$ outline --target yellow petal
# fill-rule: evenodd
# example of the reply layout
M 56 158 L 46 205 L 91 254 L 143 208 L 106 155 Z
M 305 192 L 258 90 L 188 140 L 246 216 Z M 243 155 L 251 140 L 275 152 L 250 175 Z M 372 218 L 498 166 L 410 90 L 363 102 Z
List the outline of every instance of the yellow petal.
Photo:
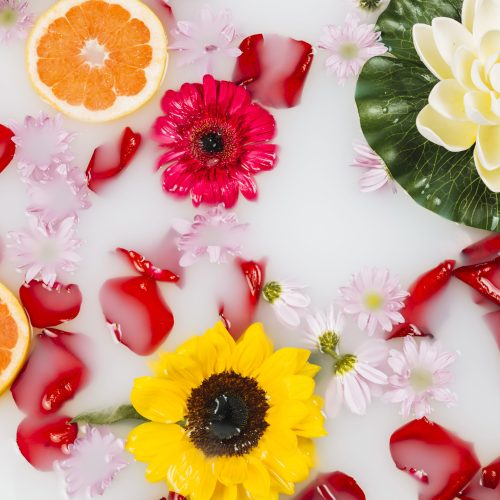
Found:
M 420 133 L 427 139 L 436 144 L 444 147 L 450 151 L 455 152 L 467 150 L 475 143 L 477 132 L 477 125 L 471 122 L 457 121 L 448 119 L 439 114 L 430 105 L 426 105 L 422 110 L 417 117 L 417 127 Z
M 232 367 L 236 372 L 246 376 L 251 376 L 273 352 L 273 344 L 269 339 L 260 323 L 255 323 L 246 330 L 243 336 L 239 341 L 233 353 Z
M 490 90 L 483 63 L 477 58 L 473 63 L 471 69 L 471 77 L 474 84 L 477 89 L 485 92 L 489 92 Z
M 266 421 L 271 425 L 281 426 L 285 428 L 292 429 L 308 416 L 311 407 L 306 402 L 297 400 L 289 400 L 271 407 L 270 407 L 266 415 Z
M 479 129 L 476 147 L 477 154 L 481 164 L 484 169 L 492 171 L 500 169 L 500 126 L 481 126 Z
M 476 4 L 477 6 L 477 0 L 464 0 L 462 8 L 462 22 L 465 27 L 472 33 L 475 14 Z
M 431 26 L 423 24 L 415 24 L 413 27 L 413 39 L 415 48 L 421 60 L 434 75 L 441 80 L 452 78 L 452 74 L 449 63 L 448 65 L 440 54 L 434 40 Z
M 447 64 L 451 67 L 456 50 L 463 45 L 473 52 L 475 49 L 475 43 L 471 33 L 459 22 L 451 18 L 441 17 L 437 17 L 432 20 L 432 31 L 435 43 L 441 56 Z
M 277 404 L 291 399 L 308 400 L 313 394 L 315 383 L 313 379 L 309 377 L 301 375 L 288 375 L 288 376 L 277 378 L 273 382 L 266 384 L 266 392 L 270 399 L 270 404 Z
M 319 408 L 314 408 L 310 410 L 310 411 L 306 418 L 305 418 L 293 427 L 293 431 L 299 436 L 307 438 L 316 438 L 328 435 L 324 427 L 324 423 L 325 419 L 323 414 Z
M 482 59 L 483 63 L 486 63 L 487 59 L 494 55 L 496 55 L 500 49 L 500 30 L 496 30 L 487 32 L 481 39 L 480 44 L 479 52 Z
M 500 63 L 496 63 L 491 69 L 489 75 L 491 85 L 496 92 L 500 94 Z
M 475 166 L 482 180 L 488 188 L 492 191 L 496 193 L 500 193 L 500 168 L 492 171 L 484 168 L 478 156 L 476 146 L 474 153 Z
M 454 56 L 452 64 L 452 70 L 454 78 L 464 87 L 471 90 L 477 90 L 477 88 L 472 80 L 472 65 L 477 58 L 474 52 L 465 47 L 459 47 Z
M 248 479 L 248 468 L 246 458 L 239 456 L 220 456 L 215 461 L 214 475 L 221 483 L 227 486 L 236 485 L 242 483 Z
M 131 394 L 131 402 L 135 409 L 143 416 L 151 421 L 163 423 L 173 423 L 181 421 L 184 417 L 186 412 L 186 394 L 179 385 L 174 382 L 163 379 L 152 377 L 143 377 L 135 380 Z
M 307 463 L 310 468 L 314 467 L 316 463 L 316 452 L 315 448 L 314 443 L 311 439 L 299 438 L 298 441 L 298 446 L 300 451 L 306 460 Z
M 174 353 L 161 353 L 158 362 L 152 364 L 153 372 L 159 377 L 167 378 L 175 382 L 184 383 L 190 387 L 196 387 L 200 385 L 203 380 L 203 375 L 198 363 L 191 357 Z
M 205 461 L 203 460 L 198 465 L 198 467 L 193 474 L 197 479 L 193 484 L 194 486 L 191 490 L 189 496 L 190 500 L 209 500 L 213 497 L 213 493 L 217 483 L 216 476 L 214 472 L 213 461 L 209 459 Z
M 496 0 L 480 0 L 477 6 L 474 21 L 473 30 L 474 38 L 479 42 L 487 32 L 495 30 L 499 28 L 500 10 L 500 3 Z
M 317 365 L 310 363 L 306 363 L 303 368 L 298 371 L 297 372 L 298 375 L 303 375 L 308 376 L 314 378 L 317 373 L 321 370 L 321 367 Z
M 434 87 L 429 96 L 429 103 L 435 111 L 447 118 L 461 120 L 467 119 L 465 112 L 464 103 L 465 89 L 454 79 L 449 79 L 437 83 Z
M 489 93 L 476 91 L 467 93 L 464 100 L 466 113 L 470 121 L 471 121 L 480 125 L 492 125 L 500 123 L 500 117 L 494 114 L 492 110 L 493 106 L 492 97 Z
M 234 485 L 230 486 L 226 486 L 220 483 L 217 483 L 216 487 L 213 494 L 212 500 L 239 500 L 237 493 L 237 487 Z
M 267 469 L 260 460 L 251 455 L 247 456 L 248 475 L 243 485 L 245 489 L 249 491 L 252 497 L 263 498 L 268 499 L 270 494 L 270 489 L 271 485 L 269 473 Z
M 167 472 L 167 484 L 170 490 L 177 492 L 187 497 L 193 491 L 197 488 L 200 478 L 198 471 L 202 470 L 205 466 L 205 456 L 197 449 L 189 441 L 187 446 L 179 453 L 171 457 L 171 464 Z

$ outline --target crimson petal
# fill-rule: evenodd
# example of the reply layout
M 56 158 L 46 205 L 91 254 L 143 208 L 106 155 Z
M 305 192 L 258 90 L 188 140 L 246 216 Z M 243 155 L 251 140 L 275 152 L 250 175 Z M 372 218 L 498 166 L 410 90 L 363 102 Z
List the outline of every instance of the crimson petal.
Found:
M 317 478 L 305 491 L 298 495 L 297 500 L 366 500 L 364 492 L 353 478 L 340 471 L 336 471 L 331 473 L 321 474 Z
M 244 39 L 239 46 L 242 53 L 237 60 L 233 76 L 233 81 L 238 84 L 243 85 L 252 93 L 253 97 L 265 105 L 275 107 L 293 107 L 299 103 L 305 82 L 314 56 L 312 47 L 309 43 L 278 35 L 269 35 L 255 34 Z
M 410 422 L 393 433 L 390 440 L 390 452 L 397 467 L 401 470 L 405 471 L 420 482 L 419 500 L 442 500 L 455 498 L 471 480 L 479 469 L 480 465 L 471 444 L 461 439 L 444 428 L 424 417 Z
M 493 462 L 479 471 L 469 484 L 458 496 L 461 500 L 498 500 L 500 497 L 500 457 Z
M 471 245 L 463 250 L 462 253 L 467 260 L 471 264 L 480 262 L 496 256 L 500 254 L 500 235 L 496 234 L 485 238 Z
M 12 130 L 5 126 L 0 124 L 0 173 L 9 165 L 13 158 L 15 154 L 16 148 L 15 143 L 11 140 L 14 135 Z
M 125 256 L 132 265 L 134 269 L 144 276 L 154 279 L 155 281 L 168 282 L 178 282 L 181 277 L 167 269 L 162 269 L 153 265 L 151 261 L 147 260 L 144 256 L 132 250 L 127 250 L 123 248 L 117 248 L 117 251 L 121 254 Z
M 54 461 L 62 459 L 66 457 L 68 453 L 68 445 L 73 443 L 77 437 L 78 431 L 78 425 L 71 423 L 71 417 L 56 415 L 39 418 L 34 416 L 26 417 L 20 424 L 17 431 L 17 444 L 22 454 L 28 462 L 36 468 L 43 471 L 51 470 L 53 466 Z
M 55 329 L 45 329 L 36 339 L 35 347 L 23 369 L 10 389 L 18 407 L 27 414 L 34 415 L 41 415 L 54 413 L 60 409 L 65 402 L 73 398 L 78 391 L 87 383 L 89 376 L 88 368 L 77 353 L 82 352 L 82 336 Z
M 494 303 L 500 306 L 500 288 L 495 282 L 500 279 L 500 256 L 492 260 L 477 264 L 466 266 L 456 269 L 453 273 L 455 277 L 467 284 L 475 290 Z
M 82 295 L 79 287 L 75 284 L 64 285 L 60 283 L 56 282 L 53 287 L 49 287 L 42 282 L 34 280 L 28 284 L 24 283 L 19 290 L 20 299 L 28 314 L 32 325 L 37 328 L 43 328 L 51 326 L 56 326 L 64 322 L 74 319 L 79 313 L 82 302 Z

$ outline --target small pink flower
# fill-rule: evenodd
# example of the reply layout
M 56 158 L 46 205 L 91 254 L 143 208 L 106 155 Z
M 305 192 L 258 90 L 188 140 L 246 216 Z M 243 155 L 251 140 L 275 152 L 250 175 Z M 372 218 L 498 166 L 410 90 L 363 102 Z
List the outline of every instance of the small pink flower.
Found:
M 208 7 L 204 6 L 199 10 L 199 22 L 178 21 L 175 29 L 171 31 L 172 41 L 169 48 L 179 53 L 179 64 L 184 65 L 196 63 L 201 63 L 203 67 L 203 73 L 213 73 L 215 60 L 225 57 L 236 58 L 241 54 L 241 50 L 236 47 L 238 37 L 234 26 L 231 22 L 232 15 L 229 10 L 225 9 L 214 15 Z
M 61 115 L 56 115 L 53 119 L 43 112 L 37 117 L 28 115 L 22 124 L 13 124 L 12 129 L 14 133 L 13 141 L 16 145 L 16 157 L 21 174 L 25 178 L 32 176 L 37 180 L 42 180 L 50 176 L 50 169 L 61 164 L 68 164 L 74 159 L 70 144 L 75 136 L 63 130 Z
M 339 288 L 339 292 L 342 297 L 339 302 L 346 314 L 355 315 L 360 329 L 365 330 L 371 336 L 380 328 L 389 333 L 395 324 L 403 323 L 404 319 L 399 311 L 404 307 L 404 301 L 409 293 L 403 290 L 397 278 L 390 275 L 389 270 L 374 268 L 364 268 L 362 271 L 352 276 L 348 286 Z
M 7 233 L 8 242 L 7 246 L 10 256 L 17 266 L 18 271 L 25 271 L 25 281 L 28 283 L 34 279 L 39 278 L 49 287 L 53 286 L 59 274 L 63 272 L 72 272 L 76 270 L 80 257 L 76 251 L 81 244 L 80 240 L 75 238 L 75 229 L 76 221 L 74 217 L 70 217 L 56 224 L 46 224 L 33 217 L 29 217 L 29 229 Z
M 210 263 L 226 263 L 229 257 L 241 255 L 241 237 L 248 224 L 240 224 L 235 213 L 225 211 L 223 207 L 219 205 L 208 210 L 203 213 L 195 215 L 193 222 L 178 220 L 174 222 L 174 228 L 181 235 L 177 240 L 177 246 L 179 250 L 183 254 L 179 262 L 182 267 L 190 266 L 203 256 L 208 255 Z
M 269 142 L 275 137 L 276 125 L 273 116 L 258 104 L 252 102 L 250 94 L 244 88 L 227 81 L 216 81 L 211 75 L 204 75 L 203 84 L 184 84 L 179 91 L 168 90 L 162 100 L 163 115 L 156 120 L 153 129 L 153 137 L 166 152 L 158 159 L 158 168 L 165 167 L 162 176 L 163 190 L 179 197 L 190 196 L 195 206 L 205 203 L 211 205 L 224 204 L 226 209 L 234 206 L 240 193 L 250 201 L 257 198 L 257 186 L 254 180 L 256 174 L 273 168 L 277 160 L 277 146 Z
M 374 24 L 363 24 L 356 16 L 349 14 L 346 18 L 344 25 L 328 25 L 324 27 L 324 34 L 319 43 L 319 47 L 326 50 L 328 54 L 325 65 L 329 73 L 336 73 L 339 84 L 344 84 L 348 78 L 358 76 L 364 64 L 372 57 L 384 54 L 388 48 L 380 42 L 381 32 L 374 32 Z
M 63 472 L 68 496 L 73 497 L 79 494 L 83 494 L 93 497 L 103 494 L 106 488 L 110 485 L 116 474 L 126 467 L 130 462 L 124 451 L 124 441 L 116 436 L 105 428 L 87 427 L 84 437 L 79 437 L 73 444 L 68 445 L 69 458 L 59 462 L 59 467 Z
M 8 42 L 12 40 L 25 38 L 28 30 L 33 23 L 33 15 L 28 12 L 28 2 L 20 0 L 0 0 L 0 42 Z
M 417 419 L 432 413 L 431 401 L 434 400 L 445 403 L 448 407 L 457 403 L 457 396 L 448 386 L 452 379 L 452 373 L 447 369 L 457 358 L 457 353 L 443 351 L 440 343 L 435 341 L 421 340 L 419 346 L 413 337 L 407 336 L 404 340 L 403 352 L 391 348 L 389 355 L 388 363 L 393 372 L 389 377 L 389 384 L 390 390 L 384 395 L 384 399 L 391 402 L 401 404 L 400 414 L 407 418 L 413 413 Z
M 368 145 L 360 142 L 354 142 L 354 149 L 356 156 L 352 165 L 354 167 L 362 168 L 366 170 L 361 176 L 359 182 L 361 192 L 372 192 L 381 188 L 387 185 L 391 185 L 395 193 L 395 189 L 391 174 L 384 162 Z
M 378 368 L 386 359 L 388 350 L 385 340 L 371 340 L 366 342 L 352 354 L 337 354 L 334 363 L 334 376 L 330 382 L 325 395 L 325 410 L 329 418 L 333 418 L 344 403 L 354 414 L 364 415 L 371 401 L 373 389 L 372 384 L 380 386 L 387 384 L 387 375 Z
M 310 298 L 302 291 L 305 287 L 296 283 L 272 281 L 265 284 L 262 291 L 263 298 L 271 304 L 278 318 L 285 324 L 292 327 L 298 326 L 301 320 L 299 312 L 308 307 L 310 303 Z
M 62 164 L 48 170 L 45 180 L 37 180 L 32 176 L 27 178 L 27 190 L 30 201 L 27 211 L 37 216 L 46 223 L 55 223 L 71 216 L 77 217 L 78 211 L 89 208 L 91 204 L 88 196 L 89 192 L 86 176 L 80 168 L 73 166 L 73 167 Z
M 308 327 L 305 336 L 306 343 L 308 348 L 316 350 L 326 354 L 331 354 L 336 352 L 337 345 L 343 332 L 345 325 L 345 318 L 342 311 L 337 311 L 333 305 L 326 312 L 316 311 L 315 314 L 309 314 L 305 317 Z

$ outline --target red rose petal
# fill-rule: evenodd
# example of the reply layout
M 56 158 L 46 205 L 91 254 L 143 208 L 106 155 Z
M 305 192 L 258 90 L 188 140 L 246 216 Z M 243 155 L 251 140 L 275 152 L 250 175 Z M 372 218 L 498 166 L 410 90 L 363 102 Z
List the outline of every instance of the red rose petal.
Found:
M 71 417 L 56 415 L 40 417 L 28 416 L 20 424 L 17 431 L 17 444 L 22 454 L 31 465 L 40 470 L 46 471 L 52 469 L 54 461 L 65 458 L 68 453 L 67 447 L 74 442 L 77 437 L 79 427 L 75 424 L 71 424 Z
M 396 326 L 387 339 L 402 337 L 407 335 L 422 336 L 431 336 L 427 322 L 427 314 L 429 307 L 434 299 L 443 291 L 450 281 L 453 274 L 453 270 L 456 263 L 456 260 L 447 260 L 422 275 L 410 286 L 409 290 L 410 296 L 406 299 L 404 308 L 401 312 L 406 321 L 403 324 Z
M 15 143 L 11 140 L 14 135 L 12 130 L 5 126 L 0 124 L 0 173 L 9 165 L 15 155 L 16 147 Z
M 119 147 L 114 145 L 103 145 L 95 149 L 87 168 L 86 172 L 89 188 L 96 193 L 101 189 L 104 184 L 118 175 L 128 166 L 136 154 L 140 146 L 142 139 L 141 134 L 133 132 L 129 127 L 126 127 L 121 138 Z
M 480 465 L 470 443 L 466 442 L 437 424 L 423 418 L 408 423 L 393 433 L 390 440 L 390 449 L 393 460 L 398 468 L 408 473 L 420 482 L 419 500 L 442 500 L 455 498 L 460 492 L 471 480 L 479 469 Z
M 463 250 L 462 253 L 469 263 L 472 264 L 480 262 L 500 255 L 500 235 L 496 234 L 485 238 L 471 245 Z
M 497 458 L 494 462 L 480 470 L 469 484 L 458 496 L 461 500 L 498 500 L 500 497 L 500 458 Z
M 28 284 L 24 283 L 19 290 L 20 299 L 28 314 L 32 325 L 37 328 L 43 328 L 51 326 L 55 326 L 73 319 L 79 314 L 82 302 L 82 295 L 78 286 L 74 284 L 66 285 L 56 282 L 52 288 L 48 287 L 42 281 L 32 281 Z
M 79 356 L 82 349 L 82 336 L 55 329 L 47 329 L 35 338 L 35 347 L 23 369 L 10 389 L 18 407 L 27 414 L 34 415 L 50 414 L 59 410 L 65 402 L 73 398 L 78 391 L 87 383 L 89 376 L 87 367 Z
M 457 269 L 453 272 L 454 276 L 470 286 L 475 290 L 494 303 L 500 306 L 500 256 L 492 260 L 485 262 L 462 267 Z
M 366 500 L 364 492 L 353 478 L 339 471 L 334 472 L 319 475 L 315 481 L 305 490 L 297 496 L 297 500 Z
M 105 317 L 118 341 L 139 355 L 148 355 L 154 352 L 162 343 L 173 328 L 174 320 L 172 313 L 162 297 L 156 281 L 151 278 L 142 276 L 138 277 L 126 277 L 110 279 L 103 284 L 100 293 L 100 302 Z
M 233 81 L 238 84 L 243 85 L 252 93 L 253 97 L 266 106 L 279 107 L 293 107 L 299 103 L 305 81 L 314 56 L 312 47 L 309 43 L 278 35 L 268 35 L 256 34 L 243 39 L 239 47 L 242 53 L 238 58 L 233 76 Z
M 170 282 L 178 282 L 180 278 L 178 275 L 167 269 L 162 269 L 153 265 L 151 261 L 147 260 L 144 256 L 132 250 L 127 250 L 123 248 L 117 248 L 117 251 L 121 254 L 125 256 L 132 265 L 134 269 L 144 276 L 154 279 L 155 281 Z

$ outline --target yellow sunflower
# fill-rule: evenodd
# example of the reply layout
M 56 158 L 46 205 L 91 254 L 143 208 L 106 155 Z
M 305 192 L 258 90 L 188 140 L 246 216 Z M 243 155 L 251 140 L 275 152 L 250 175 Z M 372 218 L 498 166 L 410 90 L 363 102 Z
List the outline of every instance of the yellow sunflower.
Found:
M 146 478 L 152 482 L 165 480 L 169 489 L 195 500 L 276 500 L 279 493 L 294 494 L 294 483 L 306 480 L 314 461 L 314 446 L 311 439 L 325 435 L 321 398 L 313 394 L 315 385 L 313 378 L 320 368 L 308 362 L 309 351 L 296 348 L 285 348 L 275 351 L 261 324 L 252 324 L 239 341 L 235 342 L 223 325 L 219 323 L 203 335 L 194 337 L 183 344 L 173 353 L 163 353 L 153 367 L 155 376 L 136 379 L 131 394 L 131 401 L 136 410 L 149 421 L 135 428 L 128 437 L 127 448 L 138 460 L 147 463 Z

